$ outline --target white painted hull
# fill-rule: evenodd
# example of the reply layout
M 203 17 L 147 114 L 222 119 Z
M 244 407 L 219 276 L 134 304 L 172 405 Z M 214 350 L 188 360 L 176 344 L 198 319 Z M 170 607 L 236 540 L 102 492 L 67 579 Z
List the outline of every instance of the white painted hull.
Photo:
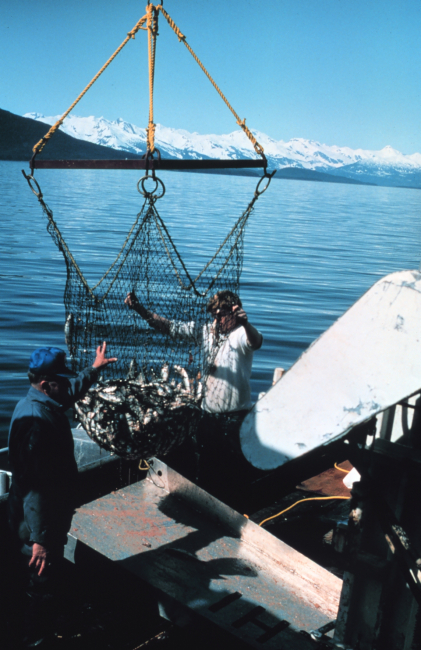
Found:
M 266 470 L 274 469 L 303 454 L 346 435 L 350 429 L 421 389 L 421 274 L 417 271 L 401 271 L 382 278 L 302 354 L 298 360 L 284 375 L 255 405 L 242 424 L 240 435 L 242 450 L 247 460 L 258 468 Z

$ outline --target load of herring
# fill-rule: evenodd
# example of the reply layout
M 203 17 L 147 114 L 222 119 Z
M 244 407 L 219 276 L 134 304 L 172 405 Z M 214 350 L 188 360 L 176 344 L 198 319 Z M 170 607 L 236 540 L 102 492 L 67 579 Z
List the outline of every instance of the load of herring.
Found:
M 86 364 L 86 352 L 100 341 L 108 340 L 118 361 L 110 371 L 112 378 L 105 382 L 101 380 L 75 406 L 77 417 L 89 436 L 103 448 L 122 457 L 144 459 L 167 453 L 195 431 L 201 412 L 200 404 L 209 373 L 218 350 L 218 344 L 214 345 L 209 358 L 205 360 L 201 346 L 193 342 L 173 339 L 135 321 L 130 326 L 122 298 L 129 291 L 140 291 L 145 308 L 174 321 L 195 323 L 197 331 L 202 331 L 208 321 L 206 305 L 210 295 L 227 288 L 238 295 L 242 265 L 244 232 L 255 203 L 268 187 L 275 172 L 267 173 L 267 160 L 262 147 L 246 124 L 234 110 L 163 6 L 148 2 L 146 12 L 97 74 L 60 118 L 33 148 L 29 174 L 22 172 L 48 221 L 47 230 L 65 259 L 67 274 L 64 301 L 66 316 L 65 336 L 73 371 L 80 371 Z M 153 91 L 159 16 L 164 17 L 182 45 L 186 47 L 214 87 L 251 143 L 254 150 L 251 159 L 207 160 L 164 160 L 155 146 L 155 124 L 153 120 Z M 71 111 L 122 49 L 142 31 L 148 35 L 149 65 L 149 122 L 146 131 L 146 152 L 141 160 L 48 160 L 38 157 Z M 147 174 L 137 182 L 137 190 L 144 198 L 144 202 L 115 260 L 94 286 L 90 285 L 69 248 L 35 177 L 35 169 L 141 169 Z M 164 184 L 155 174 L 156 170 L 216 168 L 262 168 L 263 172 L 250 201 L 217 250 L 196 277 L 190 274 L 163 220 L 156 209 L 156 202 L 166 194 Z M 156 186 L 151 190 L 145 186 L 149 180 Z
M 152 381 L 147 381 L 143 370 L 137 374 L 136 364 L 132 362 L 127 378 L 100 382 L 95 387 L 91 388 L 83 399 L 76 403 L 75 407 L 79 420 L 89 436 L 103 448 L 127 458 L 151 457 L 160 453 L 167 453 L 175 446 L 181 444 L 195 425 L 200 413 L 200 404 L 202 388 L 199 374 L 196 385 L 189 379 L 186 369 L 174 364 L 174 371 L 179 374 L 181 381 L 177 383 L 174 378 L 169 381 L 169 367 L 167 363 L 162 366 L 160 377 L 154 376 Z

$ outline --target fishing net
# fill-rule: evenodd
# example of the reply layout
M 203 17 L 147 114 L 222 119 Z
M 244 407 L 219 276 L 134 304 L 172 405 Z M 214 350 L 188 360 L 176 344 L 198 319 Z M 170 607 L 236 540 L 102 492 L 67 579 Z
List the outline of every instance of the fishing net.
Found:
M 156 208 L 156 202 L 166 192 L 163 183 L 157 178 L 145 177 L 139 181 L 138 188 L 144 198 L 144 203 L 114 262 L 94 286 L 89 285 L 65 241 L 35 179 L 26 177 L 48 220 L 47 230 L 64 257 L 67 272 L 64 300 L 66 315 L 65 335 L 71 367 L 77 372 L 89 365 L 95 348 L 106 340 L 118 361 L 106 367 L 107 381 L 92 389 L 85 400 L 78 404 L 78 416 L 87 432 L 101 446 L 125 457 L 150 457 L 159 452 L 164 453 L 191 433 L 200 412 L 200 402 L 208 387 L 219 348 L 226 343 L 226 337 L 212 335 L 213 316 L 205 310 L 209 300 L 217 291 L 228 290 L 238 295 L 242 265 L 245 227 L 256 200 L 265 189 L 259 192 L 260 180 L 251 201 L 210 260 L 195 278 L 191 276 Z M 140 304 L 152 313 L 160 315 L 170 322 L 170 327 L 163 331 L 156 329 L 123 302 L 128 292 L 134 292 Z M 223 411 L 224 387 L 214 382 L 212 389 L 222 393 L 218 398 Z M 153 191 L 146 190 L 146 183 L 152 182 Z

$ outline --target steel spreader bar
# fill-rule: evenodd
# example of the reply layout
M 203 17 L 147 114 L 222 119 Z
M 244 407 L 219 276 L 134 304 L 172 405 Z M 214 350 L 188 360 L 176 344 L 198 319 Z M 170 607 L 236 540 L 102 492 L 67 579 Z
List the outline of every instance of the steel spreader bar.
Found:
M 130 170 L 191 170 L 212 169 L 263 168 L 267 163 L 262 159 L 245 160 L 205 159 L 196 160 L 194 159 L 186 159 L 182 160 L 178 159 L 157 159 L 103 160 L 48 160 L 34 159 L 32 162 L 32 169 L 116 169 L 121 170 L 125 169 Z

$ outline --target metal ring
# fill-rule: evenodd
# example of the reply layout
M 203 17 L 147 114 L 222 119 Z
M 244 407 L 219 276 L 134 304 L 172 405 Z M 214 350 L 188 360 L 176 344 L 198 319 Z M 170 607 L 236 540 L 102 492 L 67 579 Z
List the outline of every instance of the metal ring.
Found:
M 42 198 L 42 192 L 40 187 L 37 181 L 34 177 L 33 175 L 27 175 L 22 169 L 22 172 L 27 181 L 29 186 L 31 190 L 38 198 Z M 34 182 L 38 190 L 38 192 L 32 185 L 32 181 Z
M 152 198 L 152 197 L 156 200 L 163 197 L 165 193 L 165 187 L 162 181 L 157 177 L 144 176 L 138 181 L 137 186 L 138 191 L 146 198 Z M 145 187 L 145 180 L 155 180 L 155 186 L 152 191 L 148 192 Z M 155 196 L 153 196 L 158 189 L 160 184 L 162 188 L 162 193 Z
M 137 188 L 139 192 L 140 193 L 144 196 L 146 197 L 152 195 L 158 188 L 158 179 L 156 178 L 154 179 L 148 175 L 146 175 L 140 179 L 137 184 Z M 144 184 L 146 180 L 155 180 L 155 188 L 150 192 L 147 191 Z
M 262 195 L 268 188 L 270 184 L 272 178 L 276 172 L 276 170 L 275 170 L 270 174 L 265 173 L 260 179 L 256 187 L 255 194 L 258 196 Z M 260 192 L 259 189 L 260 185 L 265 178 L 269 179 L 268 180 L 267 184 Z

